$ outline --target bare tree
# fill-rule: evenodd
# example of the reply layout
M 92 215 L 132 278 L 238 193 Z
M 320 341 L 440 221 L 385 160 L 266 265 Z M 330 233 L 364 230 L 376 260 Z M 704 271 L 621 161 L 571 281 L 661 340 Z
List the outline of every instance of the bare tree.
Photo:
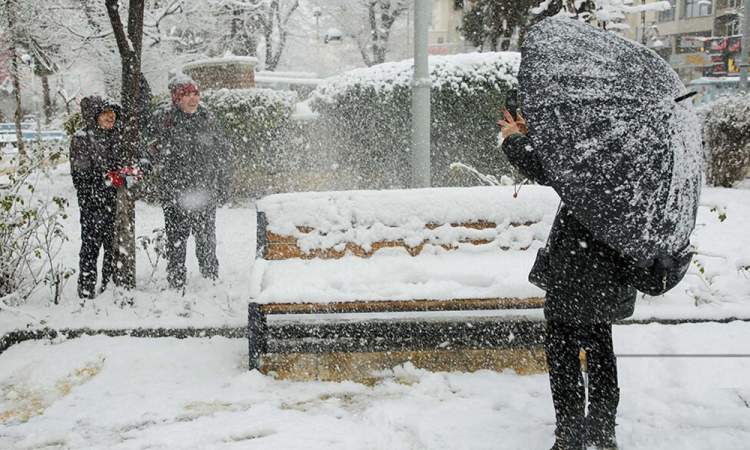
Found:
M 128 162 L 135 161 L 140 141 L 139 118 L 141 64 L 144 18 L 144 0 L 129 0 L 126 32 L 120 17 L 118 0 L 104 0 L 120 56 L 122 69 L 122 78 L 121 99 L 125 124 L 124 137 L 124 159 Z M 135 209 L 134 198 L 126 187 L 118 188 L 115 227 L 115 265 L 114 281 L 116 285 L 129 289 L 135 288 Z
M 265 44 L 265 69 L 271 71 L 275 70 L 279 63 L 285 46 L 288 33 L 288 26 L 289 20 L 292 15 L 299 6 L 299 0 L 292 0 L 287 7 L 282 11 L 283 6 L 279 0 L 272 0 L 267 6 L 265 14 L 260 18 L 263 29 Z
M 391 31 L 394 24 L 409 8 L 409 2 L 405 0 L 338 0 L 336 5 L 330 7 L 335 11 L 334 15 L 339 25 L 346 30 L 348 35 L 352 36 L 356 41 L 364 63 L 369 66 L 385 62 L 389 48 Z
M 35 36 L 29 36 L 26 40 L 26 45 L 32 55 L 34 62 L 34 74 L 41 79 L 42 85 L 43 109 L 45 120 L 45 124 L 49 125 L 53 111 L 52 110 L 52 100 L 50 95 L 49 80 L 49 76 L 56 72 L 58 68 L 54 61 L 52 60 L 50 55 L 52 48 L 44 49 Z
M 20 44 L 22 40 L 21 25 L 19 18 L 19 5 L 18 0 L 6 0 L 5 9 L 9 39 L 9 45 L 8 50 L 10 62 L 10 76 L 12 81 L 16 106 L 14 117 L 16 132 L 16 145 L 21 163 L 25 162 L 26 158 L 25 149 L 21 128 L 21 121 L 23 115 L 21 101 L 21 87 L 19 69 L 19 57 L 18 52 Z

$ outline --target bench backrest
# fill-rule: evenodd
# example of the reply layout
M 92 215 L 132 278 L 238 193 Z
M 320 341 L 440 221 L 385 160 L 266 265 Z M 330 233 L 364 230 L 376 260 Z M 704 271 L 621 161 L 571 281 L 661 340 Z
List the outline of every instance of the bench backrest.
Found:
M 439 246 L 447 250 L 455 250 L 462 244 L 485 245 L 495 242 L 499 250 L 527 250 L 535 240 L 544 242 L 549 225 L 544 220 L 556 198 L 549 188 L 527 187 L 528 194 L 514 199 L 511 187 L 481 187 L 476 188 L 444 188 L 380 191 L 353 191 L 318 193 L 280 194 L 267 197 L 258 202 L 257 242 L 258 246 L 256 257 L 268 260 L 281 260 L 293 258 L 312 259 L 337 259 L 347 255 L 366 258 L 383 249 L 403 248 L 411 256 L 419 255 L 427 244 Z
M 265 265 L 294 260 L 335 260 L 346 256 L 366 259 L 378 255 L 402 255 L 406 260 L 425 253 L 429 255 L 441 252 L 469 254 L 478 251 L 522 251 L 539 248 L 545 241 L 559 200 L 551 189 L 527 185 L 516 198 L 512 187 L 442 188 L 405 190 L 278 194 L 263 198 L 257 204 L 257 259 L 264 260 Z M 418 297 L 405 300 L 400 298 L 373 300 L 350 298 L 319 302 L 309 302 L 302 298 L 295 302 L 270 303 L 263 306 L 267 312 L 286 313 L 389 311 L 414 311 L 511 308 L 539 306 L 538 297 L 530 305 L 526 298 L 492 297 L 435 299 Z M 534 259 L 531 251 L 525 261 Z M 420 264 L 419 258 L 414 258 L 414 264 Z

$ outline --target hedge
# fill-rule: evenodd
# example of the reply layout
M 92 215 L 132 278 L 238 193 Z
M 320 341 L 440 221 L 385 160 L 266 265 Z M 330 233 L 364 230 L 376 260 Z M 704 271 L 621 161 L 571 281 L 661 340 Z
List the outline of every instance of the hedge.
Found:
M 704 112 L 704 133 L 706 164 L 706 181 L 708 185 L 727 187 L 731 187 L 734 183 L 743 179 L 749 174 L 750 168 L 750 95 L 746 94 L 722 97 L 710 105 Z
M 408 186 L 411 142 L 411 80 L 414 63 L 409 60 L 396 63 L 387 63 L 364 69 L 358 69 L 327 80 L 314 91 L 310 105 L 320 116 L 318 125 L 330 139 L 331 150 L 338 156 L 340 173 L 352 172 L 359 188 L 392 188 Z M 479 53 L 430 58 L 431 98 L 431 138 L 432 184 L 436 186 L 470 185 L 476 183 L 470 176 L 450 172 L 449 165 L 454 162 L 462 162 L 474 166 L 480 171 L 498 176 L 512 174 L 512 169 L 499 148 L 497 121 L 508 90 L 517 85 L 516 77 L 520 57 L 517 53 L 504 52 L 500 53 Z

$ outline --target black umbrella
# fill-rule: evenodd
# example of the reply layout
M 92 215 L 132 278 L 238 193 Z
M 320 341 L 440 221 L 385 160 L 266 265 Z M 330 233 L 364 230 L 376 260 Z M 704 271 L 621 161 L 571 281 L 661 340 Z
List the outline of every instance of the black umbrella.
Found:
M 656 258 L 676 256 L 684 250 L 694 226 L 701 184 L 702 158 L 700 125 L 689 100 L 679 99 L 686 94 L 685 86 L 668 64 L 654 52 L 641 45 L 576 20 L 565 18 L 548 18 L 531 27 L 523 45 L 519 79 L 522 110 L 529 123 L 529 136 L 540 157 L 550 183 L 565 203 L 596 238 L 646 266 Z

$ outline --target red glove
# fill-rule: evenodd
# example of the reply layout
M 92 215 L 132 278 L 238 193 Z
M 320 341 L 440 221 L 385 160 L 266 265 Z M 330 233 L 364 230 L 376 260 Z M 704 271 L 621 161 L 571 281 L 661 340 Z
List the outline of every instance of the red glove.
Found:
M 143 178 L 143 171 L 139 167 L 133 166 L 123 167 L 119 172 L 120 176 L 124 178 L 126 185 L 126 187 L 130 188 Z
M 114 170 L 110 170 L 105 176 L 105 183 L 116 188 L 120 188 L 120 187 L 124 186 L 126 180 L 122 175 L 121 177 L 120 171 Z

